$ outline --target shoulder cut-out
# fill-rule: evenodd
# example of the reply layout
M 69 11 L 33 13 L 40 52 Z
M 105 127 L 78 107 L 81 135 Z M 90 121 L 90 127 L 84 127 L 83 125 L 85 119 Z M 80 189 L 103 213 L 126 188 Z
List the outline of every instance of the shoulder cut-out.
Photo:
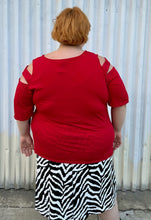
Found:
M 24 73 L 27 73 L 31 76 L 33 71 L 33 67 L 32 63 L 28 65 L 23 72 L 23 73 L 20 78 L 20 81 L 25 84 L 28 84 L 28 80 L 29 76 L 26 81 L 26 74 Z M 25 71 L 26 69 L 26 72 Z M 24 76 L 24 74 L 25 74 L 25 75 Z
M 32 76 L 33 70 L 33 64 L 32 63 L 28 65 L 27 69 Z
M 105 58 L 101 56 L 98 56 L 101 66 L 104 64 L 105 60 Z
M 110 65 L 108 70 L 107 73 L 108 73 L 112 70 L 113 66 L 111 65 Z
M 101 56 L 98 56 L 100 63 L 100 64 L 102 67 L 105 62 L 105 58 Z M 112 69 L 113 67 L 110 63 L 110 65 L 107 72 L 108 74 Z
M 28 84 L 23 75 L 21 75 L 20 80 L 22 83 L 27 84 Z

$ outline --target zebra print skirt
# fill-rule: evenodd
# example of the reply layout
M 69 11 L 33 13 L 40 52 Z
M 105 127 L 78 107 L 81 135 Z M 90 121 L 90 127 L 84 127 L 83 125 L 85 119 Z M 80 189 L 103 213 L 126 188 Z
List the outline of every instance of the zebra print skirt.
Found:
M 37 155 L 37 175 L 36 179 L 35 202 L 35 208 L 42 215 L 50 220 L 85 220 L 89 215 L 94 214 L 100 214 L 105 211 L 110 209 L 114 206 L 116 198 L 116 183 L 112 157 L 98 163 L 90 164 L 73 164 L 53 162 L 45 159 Z

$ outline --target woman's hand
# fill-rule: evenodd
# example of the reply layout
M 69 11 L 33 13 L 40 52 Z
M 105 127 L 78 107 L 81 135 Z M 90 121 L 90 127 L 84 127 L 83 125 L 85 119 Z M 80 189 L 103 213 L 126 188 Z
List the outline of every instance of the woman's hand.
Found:
M 34 149 L 33 140 L 31 136 L 30 137 L 30 133 L 29 135 L 21 136 L 20 137 L 20 144 L 21 152 L 27 157 L 32 155 L 32 150 Z
M 120 147 L 122 142 L 121 139 L 121 131 L 116 132 L 115 130 L 115 136 L 113 144 L 114 151 L 115 150 Z

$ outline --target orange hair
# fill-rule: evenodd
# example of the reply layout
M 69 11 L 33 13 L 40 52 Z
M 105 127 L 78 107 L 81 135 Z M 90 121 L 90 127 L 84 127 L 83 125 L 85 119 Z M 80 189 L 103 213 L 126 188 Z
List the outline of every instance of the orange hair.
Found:
M 87 17 L 78 7 L 75 7 L 71 8 L 67 8 L 62 11 L 57 17 L 55 22 L 54 27 L 51 34 L 53 39 L 61 43 L 61 44 L 70 45 L 80 45 L 87 42 L 88 38 L 88 34 L 91 26 Z

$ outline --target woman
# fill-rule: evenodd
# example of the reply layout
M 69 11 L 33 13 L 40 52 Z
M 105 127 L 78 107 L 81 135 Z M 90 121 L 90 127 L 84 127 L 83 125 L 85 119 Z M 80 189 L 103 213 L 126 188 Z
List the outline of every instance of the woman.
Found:
M 14 100 L 14 110 L 20 133 L 20 143 L 21 151 L 27 156 L 31 156 L 33 148 L 37 156 L 37 173 L 36 184 L 35 207 L 41 214 L 49 219 L 84 220 L 91 214 L 100 214 L 102 220 L 118 220 L 119 218 L 116 197 L 116 188 L 115 177 L 112 158 L 113 151 L 121 145 L 121 130 L 125 117 L 125 106 L 128 102 L 128 96 L 123 83 L 116 69 L 111 65 L 107 59 L 90 52 L 81 50 L 83 46 L 87 41 L 90 28 L 90 24 L 85 14 L 78 7 L 64 9 L 56 18 L 51 37 L 61 43 L 57 50 L 37 58 L 33 60 L 31 64 L 25 68 L 19 81 Z M 111 107 L 112 123 L 109 118 L 107 108 L 108 103 Z M 32 117 L 31 126 L 34 142 L 30 134 L 30 126 L 29 121 Z

